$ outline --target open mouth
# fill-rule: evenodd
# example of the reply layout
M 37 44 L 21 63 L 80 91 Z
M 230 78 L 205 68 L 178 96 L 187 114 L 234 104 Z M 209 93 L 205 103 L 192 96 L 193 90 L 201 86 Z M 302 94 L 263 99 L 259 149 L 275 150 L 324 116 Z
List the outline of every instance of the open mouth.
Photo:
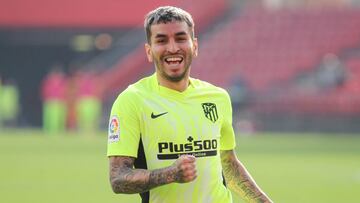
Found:
M 164 61 L 169 65 L 177 65 L 182 63 L 183 59 L 183 57 L 181 56 L 167 56 L 169 57 L 165 57 Z

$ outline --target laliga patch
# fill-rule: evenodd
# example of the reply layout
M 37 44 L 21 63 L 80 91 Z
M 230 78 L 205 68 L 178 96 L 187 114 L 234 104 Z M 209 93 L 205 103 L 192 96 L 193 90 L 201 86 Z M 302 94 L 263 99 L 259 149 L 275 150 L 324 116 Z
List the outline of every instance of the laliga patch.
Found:
M 114 142 L 118 142 L 120 137 L 120 133 L 119 118 L 116 116 L 112 116 L 109 122 L 109 129 L 108 136 L 108 140 L 110 143 Z

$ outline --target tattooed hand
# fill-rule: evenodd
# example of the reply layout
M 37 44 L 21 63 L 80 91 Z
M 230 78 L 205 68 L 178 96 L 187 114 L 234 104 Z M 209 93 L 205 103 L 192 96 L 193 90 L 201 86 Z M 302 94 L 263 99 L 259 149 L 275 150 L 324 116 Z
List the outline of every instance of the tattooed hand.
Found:
M 137 169 L 133 169 L 135 158 L 131 157 L 119 156 L 110 157 L 110 180 L 112 188 L 115 193 L 126 193 L 128 194 L 145 192 L 153 188 L 163 185 L 175 182 L 180 183 L 185 183 L 193 181 L 197 176 L 196 174 L 195 157 L 190 155 L 185 155 L 178 158 L 171 166 L 153 170 Z
M 194 156 L 190 155 L 184 155 L 180 157 L 174 162 L 173 166 L 175 169 L 175 182 L 182 183 L 190 182 L 196 179 L 197 175 L 196 166 L 196 159 Z

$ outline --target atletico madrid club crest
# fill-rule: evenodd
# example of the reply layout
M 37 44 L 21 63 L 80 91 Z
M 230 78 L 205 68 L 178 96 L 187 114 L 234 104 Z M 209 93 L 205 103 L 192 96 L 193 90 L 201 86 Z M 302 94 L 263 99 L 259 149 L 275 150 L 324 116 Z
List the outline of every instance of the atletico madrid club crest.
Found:
M 218 119 L 218 115 L 216 105 L 213 103 L 202 103 L 203 110 L 206 117 L 207 118 L 213 122 L 214 124 Z

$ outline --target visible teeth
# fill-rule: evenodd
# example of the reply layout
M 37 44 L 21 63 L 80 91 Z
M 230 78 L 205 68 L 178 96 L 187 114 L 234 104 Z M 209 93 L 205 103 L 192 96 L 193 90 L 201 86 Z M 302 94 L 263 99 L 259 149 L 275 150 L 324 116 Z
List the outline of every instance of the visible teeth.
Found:
M 175 57 L 173 58 L 167 58 L 166 61 L 171 62 L 181 61 L 182 59 L 183 58 Z

